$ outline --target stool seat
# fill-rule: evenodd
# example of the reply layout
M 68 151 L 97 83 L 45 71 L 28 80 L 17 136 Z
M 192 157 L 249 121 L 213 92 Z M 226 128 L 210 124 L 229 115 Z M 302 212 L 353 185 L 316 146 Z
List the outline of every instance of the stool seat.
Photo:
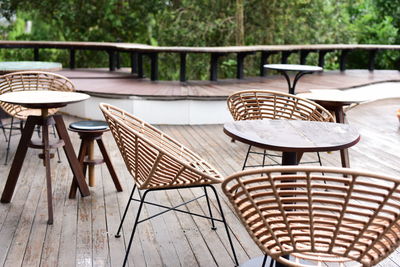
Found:
M 81 139 L 81 143 L 78 155 L 78 160 L 82 168 L 84 176 L 88 167 L 88 174 L 89 186 L 95 186 L 95 177 L 94 170 L 95 165 L 99 164 L 106 163 L 108 169 L 117 191 L 122 191 L 122 187 L 119 181 L 115 171 L 102 140 L 102 136 L 104 132 L 109 131 L 109 127 L 107 123 L 103 121 L 77 121 L 79 122 L 74 122 L 69 125 L 69 130 L 78 133 Z M 103 157 L 95 159 L 94 154 L 94 144 L 96 140 L 98 146 Z M 76 194 L 77 189 L 77 185 L 74 179 L 70 191 L 70 198 L 73 198 Z
M 74 122 L 69 125 L 69 127 L 71 130 L 75 130 L 90 131 L 108 130 L 109 128 L 108 124 L 104 121 L 77 121 L 79 122 Z

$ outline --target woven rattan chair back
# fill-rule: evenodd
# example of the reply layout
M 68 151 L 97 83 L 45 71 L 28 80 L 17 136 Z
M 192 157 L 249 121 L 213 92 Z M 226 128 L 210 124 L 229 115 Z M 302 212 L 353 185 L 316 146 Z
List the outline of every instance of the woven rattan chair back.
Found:
M 59 91 L 75 91 L 75 88 L 71 81 L 65 77 L 57 74 L 47 72 L 35 71 L 25 71 L 23 72 L 16 72 L 0 76 L 0 94 L 11 92 L 24 91 L 44 90 Z M 21 106 L 0 102 L 0 107 L 4 109 L 8 114 L 19 119 L 24 120 L 30 115 L 40 115 L 40 110 L 29 109 Z M 59 109 L 49 109 L 49 115 L 54 114 Z
M 237 92 L 229 96 L 227 100 L 228 107 L 234 120 L 249 120 L 272 119 L 286 119 L 299 120 L 318 121 L 333 122 L 334 120 L 333 116 L 323 107 L 313 101 L 290 94 L 283 93 L 275 91 L 261 90 L 246 90 Z
M 100 107 L 107 121 L 124 160 L 127 168 L 134 178 L 139 189 L 177 187 L 184 187 L 190 185 L 202 185 L 218 183 L 222 182 L 222 176 L 209 164 L 197 155 L 184 146 L 153 126 L 118 108 L 107 104 L 101 103 Z
M 400 240 L 400 179 L 383 175 L 357 171 L 345 168 L 302 167 L 293 166 L 291 167 L 273 167 L 241 172 L 228 177 L 223 183 L 222 187 L 250 235 L 260 248 L 268 255 L 284 264 L 289 264 L 289 260 L 282 257 L 286 255 L 292 256 L 289 266 L 308 266 L 317 262 L 356 262 L 366 266 L 375 265 L 386 257 L 398 247 Z

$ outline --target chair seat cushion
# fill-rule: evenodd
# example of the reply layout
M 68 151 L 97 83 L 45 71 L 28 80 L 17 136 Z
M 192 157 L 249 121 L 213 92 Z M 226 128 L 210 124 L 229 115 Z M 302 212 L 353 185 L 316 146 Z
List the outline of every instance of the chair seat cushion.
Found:
M 77 121 L 79 122 L 74 122 L 69 125 L 70 128 L 75 130 L 92 131 L 102 130 L 106 130 L 109 128 L 107 123 L 103 121 Z

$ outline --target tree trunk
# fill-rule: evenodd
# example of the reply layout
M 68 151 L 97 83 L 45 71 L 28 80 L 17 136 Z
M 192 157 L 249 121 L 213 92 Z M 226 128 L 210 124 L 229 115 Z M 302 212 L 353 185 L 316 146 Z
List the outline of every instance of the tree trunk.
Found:
M 236 45 L 240 46 L 244 45 L 244 3 L 243 5 L 244 0 L 236 0 Z

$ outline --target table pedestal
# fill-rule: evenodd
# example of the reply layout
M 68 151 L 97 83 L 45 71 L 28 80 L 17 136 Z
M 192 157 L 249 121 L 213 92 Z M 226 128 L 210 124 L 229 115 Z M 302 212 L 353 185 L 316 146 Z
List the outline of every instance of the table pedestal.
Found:
M 43 163 L 46 169 L 47 200 L 48 202 L 48 224 L 53 224 L 53 216 L 52 193 L 51 179 L 50 158 L 51 158 L 50 149 L 54 149 L 63 146 L 65 153 L 74 176 L 74 180 L 78 185 L 81 195 L 86 196 L 90 195 L 88 187 L 86 183 L 79 163 L 70 140 L 63 120 L 61 115 L 57 115 L 47 116 L 47 109 L 42 109 L 42 116 L 29 116 L 24 127 L 18 147 L 11 167 L 3 193 L 1 199 L 1 203 L 9 203 L 13 195 L 26 154 L 28 147 L 43 150 L 43 153 L 38 156 L 43 159 Z M 60 139 L 56 144 L 49 144 L 49 135 L 48 126 L 54 124 Z M 42 126 L 42 143 L 32 142 L 31 138 L 37 124 L 38 125 Z
M 291 83 L 290 77 L 286 71 L 278 70 L 279 73 L 284 76 L 287 82 L 288 86 L 288 93 L 291 94 L 295 94 L 295 91 L 296 85 L 299 79 L 306 74 L 311 74 L 314 72 L 304 71 L 300 71 L 297 73 L 296 74 L 294 78 L 293 83 Z

